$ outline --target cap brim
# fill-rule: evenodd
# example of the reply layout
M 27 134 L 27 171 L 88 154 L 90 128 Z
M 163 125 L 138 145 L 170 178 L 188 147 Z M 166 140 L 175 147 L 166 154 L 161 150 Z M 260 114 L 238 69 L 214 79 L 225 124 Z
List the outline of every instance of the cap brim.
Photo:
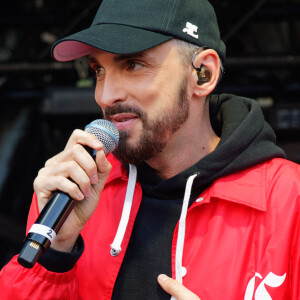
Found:
M 116 54 L 130 54 L 140 52 L 161 44 L 173 38 L 173 37 L 159 33 L 133 27 L 117 24 L 99 24 L 69 36 L 58 41 L 52 46 L 52 56 L 58 61 L 69 61 L 89 54 L 93 48 L 96 48 L 108 52 Z

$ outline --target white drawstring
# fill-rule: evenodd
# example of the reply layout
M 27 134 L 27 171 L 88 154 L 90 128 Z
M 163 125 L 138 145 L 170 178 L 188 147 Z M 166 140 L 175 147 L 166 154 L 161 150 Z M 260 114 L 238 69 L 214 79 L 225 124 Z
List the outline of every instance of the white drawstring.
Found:
M 183 202 L 180 219 L 179 221 L 178 234 L 176 246 L 175 263 L 175 272 L 176 280 L 178 280 L 181 284 L 182 282 L 182 262 L 184 243 L 185 236 L 186 218 L 189 200 L 190 200 L 191 191 L 193 182 L 195 178 L 198 174 L 194 174 L 189 177 L 187 181 Z M 170 300 L 176 300 L 176 298 L 172 296 Z
M 120 253 L 121 249 L 121 244 L 123 240 L 128 222 L 131 210 L 131 208 L 133 200 L 133 196 L 135 188 L 137 175 L 137 170 L 135 166 L 130 164 L 129 167 L 129 177 L 128 182 L 125 199 L 121 217 L 116 235 L 113 242 L 110 246 L 111 247 L 111 251 L 110 252 L 112 256 L 116 256 Z
M 123 240 L 128 222 L 132 204 L 133 200 L 133 196 L 136 183 L 137 175 L 137 170 L 135 166 L 130 164 L 129 167 L 129 176 L 127 189 L 121 218 L 116 235 L 113 242 L 110 247 L 111 247 L 111 255 L 116 256 L 120 253 L 121 249 L 121 244 Z M 187 181 L 179 223 L 177 241 L 176 245 L 175 264 L 175 275 L 177 280 L 182 284 L 182 260 L 184 244 L 185 234 L 186 219 L 187 211 L 191 193 L 192 185 L 195 178 L 198 174 L 194 174 L 189 177 Z M 171 300 L 177 300 L 172 295 Z

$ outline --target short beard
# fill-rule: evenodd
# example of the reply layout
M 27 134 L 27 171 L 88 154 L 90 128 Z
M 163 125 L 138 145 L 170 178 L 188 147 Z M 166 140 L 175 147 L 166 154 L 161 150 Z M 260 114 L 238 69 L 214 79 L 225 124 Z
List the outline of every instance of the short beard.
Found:
M 144 161 L 151 159 L 158 153 L 162 152 L 168 142 L 170 136 L 172 136 L 185 122 L 188 118 L 189 114 L 189 100 L 187 94 L 187 79 L 184 79 L 179 88 L 177 99 L 173 106 L 166 108 L 162 114 L 155 120 L 149 122 L 145 113 L 137 107 L 126 107 L 120 104 L 113 108 L 107 108 L 104 115 L 106 119 L 110 120 L 109 115 L 111 114 L 123 112 L 133 112 L 140 118 L 143 124 L 143 131 L 139 141 L 133 146 L 128 144 L 127 140 L 130 136 L 130 131 L 120 131 L 120 139 L 118 148 L 112 153 L 121 161 L 125 163 L 137 165 Z

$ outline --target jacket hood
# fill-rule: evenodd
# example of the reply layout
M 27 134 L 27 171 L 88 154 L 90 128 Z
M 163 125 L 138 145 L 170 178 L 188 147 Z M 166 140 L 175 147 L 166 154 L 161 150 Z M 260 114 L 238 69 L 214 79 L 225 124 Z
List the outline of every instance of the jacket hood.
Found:
M 210 101 L 210 118 L 213 129 L 220 138 L 220 142 L 214 151 L 207 155 L 194 165 L 177 175 L 167 180 L 163 181 L 150 166 L 144 163 L 138 166 L 138 179 L 142 183 L 143 189 L 145 189 L 153 195 L 168 199 L 181 198 L 183 195 L 187 179 L 192 174 L 198 173 L 193 185 L 192 195 L 198 195 L 208 185 L 218 178 L 235 172 L 240 171 L 273 158 L 285 158 L 284 151 L 277 146 L 275 134 L 271 127 L 265 120 L 258 102 L 252 99 L 226 94 L 219 95 L 212 95 Z M 139 169 L 143 169 L 142 173 Z

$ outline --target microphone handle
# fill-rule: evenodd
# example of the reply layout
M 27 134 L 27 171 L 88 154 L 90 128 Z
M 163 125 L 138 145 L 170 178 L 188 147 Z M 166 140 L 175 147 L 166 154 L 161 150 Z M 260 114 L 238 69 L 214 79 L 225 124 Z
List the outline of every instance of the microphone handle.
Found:
M 17 259 L 18 262 L 23 266 L 27 268 L 32 268 L 38 260 L 41 255 L 47 250 L 66 219 L 72 210 L 76 202 L 66 193 L 59 191 L 54 191 L 50 199 L 41 212 L 35 223 L 31 228 L 25 239 L 24 244 Z M 83 146 L 88 153 L 95 159 L 97 150 L 92 149 L 87 146 Z M 71 178 L 67 178 L 71 181 L 74 182 Z M 106 151 L 105 147 L 103 151 Z
M 27 268 L 32 268 L 35 264 L 39 258 L 49 247 L 52 241 L 75 205 L 76 201 L 71 198 L 68 194 L 58 191 L 53 193 L 51 198 L 41 212 L 35 223 L 31 229 L 32 231 L 27 234 L 24 245 L 17 259 L 19 263 L 23 266 Z

